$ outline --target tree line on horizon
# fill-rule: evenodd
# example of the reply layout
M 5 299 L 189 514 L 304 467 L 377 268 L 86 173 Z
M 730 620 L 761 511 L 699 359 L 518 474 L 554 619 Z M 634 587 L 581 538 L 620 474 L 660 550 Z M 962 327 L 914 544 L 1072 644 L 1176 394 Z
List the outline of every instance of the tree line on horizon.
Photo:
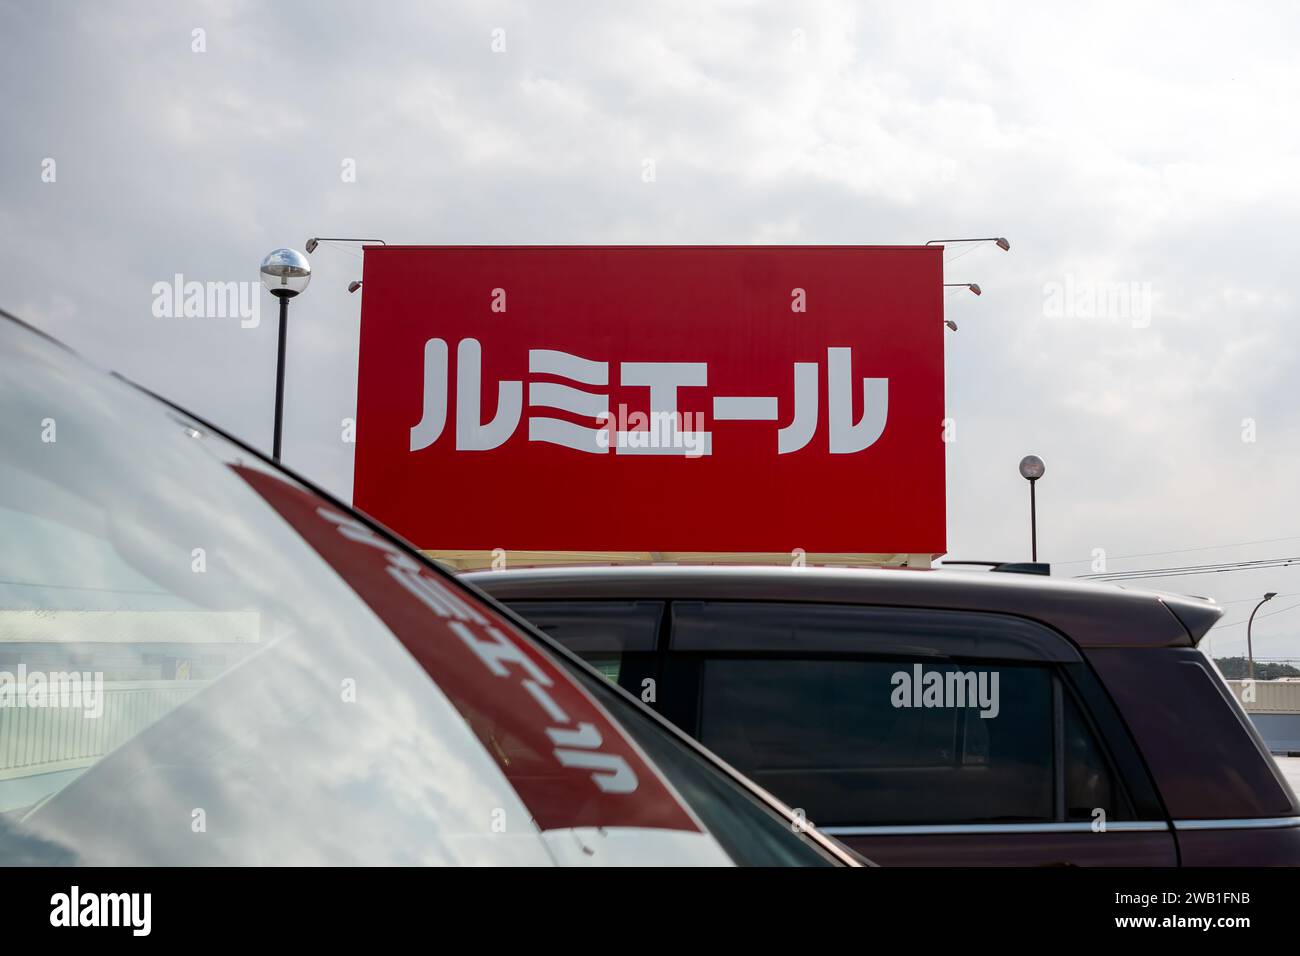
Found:
M 1288 677 L 1300 677 L 1300 668 L 1284 663 L 1255 661 L 1255 680 L 1272 680 Z M 1216 658 L 1215 662 L 1226 680 L 1242 680 L 1248 677 L 1247 659 L 1243 656 Z

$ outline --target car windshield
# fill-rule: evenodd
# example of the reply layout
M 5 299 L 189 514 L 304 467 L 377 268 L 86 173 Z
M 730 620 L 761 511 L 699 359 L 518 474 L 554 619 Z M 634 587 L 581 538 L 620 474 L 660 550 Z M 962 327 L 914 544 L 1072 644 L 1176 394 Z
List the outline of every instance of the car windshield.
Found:
M 570 675 L 560 659 L 482 602 L 369 525 L 189 417 L 100 372 L 15 323 L 0 321 L 0 797 L 0 864 L 336 864 L 830 863 L 836 859 L 766 803 L 615 695 Z

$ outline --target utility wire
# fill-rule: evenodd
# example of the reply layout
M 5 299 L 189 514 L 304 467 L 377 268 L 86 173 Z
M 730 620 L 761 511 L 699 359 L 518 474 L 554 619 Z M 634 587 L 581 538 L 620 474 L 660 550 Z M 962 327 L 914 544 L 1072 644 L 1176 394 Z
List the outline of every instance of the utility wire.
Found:
M 1298 603 L 1263 614 L 1257 615 L 1255 619 L 1260 620 L 1300 608 L 1300 603 Z M 1246 619 L 1226 624 L 1215 624 L 1215 630 L 1220 631 L 1235 627 L 1242 626 L 1248 623 L 1250 619 Z
M 1188 548 L 1157 552 L 1139 553 L 1109 556 L 1109 560 L 1120 560 L 1134 558 L 1161 556 L 1249 546 L 1296 540 L 1300 540 L 1300 535 L 1285 537 Z M 1068 561 L 1053 561 L 1056 566 L 1086 563 L 1091 563 L 1094 558 L 1087 558 Z
M 1258 596 L 1251 597 L 1226 601 L 1220 601 L 1216 600 L 1216 603 L 1224 607 L 1235 604 L 1246 603 L 1253 603 L 1259 600 Z M 1295 593 L 1279 593 L 1276 597 L 1289 597 L 1300 596 Z
M 1300 563 L 1300 557 L 1292 556 L 1249 561 L 1162 568 L 1142 569 L 1081 575 L 1076 578 L 1097 581 L 1126 580 L 1142 580 L 1152 578 L 1167 578 L 1260 569 L 1285 567 Z

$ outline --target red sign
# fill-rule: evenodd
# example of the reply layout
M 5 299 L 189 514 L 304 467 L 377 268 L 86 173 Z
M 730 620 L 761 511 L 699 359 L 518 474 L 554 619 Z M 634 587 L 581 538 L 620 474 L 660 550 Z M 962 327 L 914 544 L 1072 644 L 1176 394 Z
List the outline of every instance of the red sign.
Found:
M 845 552 L 933 554 L 945 552 L 942 263 L 940 247 L 367 247 L 364 272 L 354 502 L 423 548 L 442 550 Z

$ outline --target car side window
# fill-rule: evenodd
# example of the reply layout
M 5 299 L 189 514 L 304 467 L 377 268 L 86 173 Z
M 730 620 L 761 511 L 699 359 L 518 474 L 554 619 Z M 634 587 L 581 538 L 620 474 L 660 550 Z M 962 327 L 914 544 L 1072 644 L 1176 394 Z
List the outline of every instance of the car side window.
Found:
M 1053 677 L 1045 668 L 1002 664 L 976 667 L 867 660 L 748 659 L 736 657 L 703 660 L 699 730 L 701 742 L 793 806 L 801 807 L 817 825 L 1025 822 L 1053 821 Z M 969 687 L 968 675 L 974 676 L 975 693 L 958 704 L 942 695 L 960 679 Z
M 992 614 L 824 605 L 692 601 L 673 604 L 673 661 L 693 660 L 698 704 L 692 728 L 704 744 L 821 826 L 949 825 L 1093 821 L 1101 809 L 1109 820 L 1134 820 L 1134 810 L 1096 732 L 1062 675 L 1066 667 L 1081 667 L 1076 651 L 1062 637 L 1033 623 Z
M 655 654 L 665 605 L 658 601 L 511 601 L 511 608 L 535 626 L 581 657 L 612 681 L 643 699 L 647 697 L 646 690 L 654 688 L 657 677 Z

